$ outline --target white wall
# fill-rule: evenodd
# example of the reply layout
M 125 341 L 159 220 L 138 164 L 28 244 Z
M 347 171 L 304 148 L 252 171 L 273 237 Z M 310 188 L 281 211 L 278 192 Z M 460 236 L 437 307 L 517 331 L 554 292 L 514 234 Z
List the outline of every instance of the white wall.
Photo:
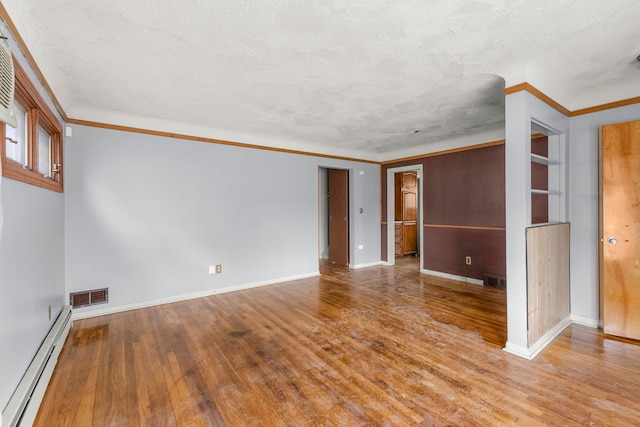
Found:
M 0 232 L 0 411 L 3 410 L 39 347 L 65 303 L 64 270 L 64 195 L 9 179 L 1 178 L 0 206 L 4 224 Z M 11 50 L 58 119 L 62 120 L 31 69 L 5 24 L 0 20 L 0 29 L 7 38 Z M 50 304 L 52 316 L 50 321 L 48 314 Z
M 363 244 L 365 249 L 353 252 L 353 265 L 377 262 L 380 258 L 379 213 L 379 165 L 344 161 L 153 136 L 81 126 L 73 126 L 73 137 L 66 141 L 66 280 L 68 292 L 104 287 L 110 287 L 110 304 L 79 309 L 79 312 L 113 307 L 243 285 L 318 273 L 319 166 L 351 169 L 353 206 L 364 209 L 365 214 L 352 214 L 352 240 L 354 245 Z M 208 275 L 208 265 L 223 264 L 223 274 Z
M 350 188 L 355 190 L 350 192 L 350 219 L 351 235 L 350 246 L 351 250 L 350 257 L 350 267 L 357 268 L 381 262 L 381 237 L 380 233 L 381 213 L 381 189 L 380 166 L 369 164 L 354 164 L 350 172 Z M 360 245 L 364 249 L 359 249 Z
M 596 324 L 599 316 L 598 283 L 598 128 L 603 125 L 636 120 L 640 120 L 640 103 L 630 106 L 618 108 L 571 118 L 570 167 L 571 171 L 570 190 L 571 252 L 571 305 L 572 315 L 577 316 L 585 323 Z
M 0 408 L 4 408 L 45 336 L 65 303 L 64 292 L 64 198 L 61 194 L 2 177 L 2 204 L 4 224 L 0 241 Z M 52 320 L 48 318 L 49 304 L 52 310 Z

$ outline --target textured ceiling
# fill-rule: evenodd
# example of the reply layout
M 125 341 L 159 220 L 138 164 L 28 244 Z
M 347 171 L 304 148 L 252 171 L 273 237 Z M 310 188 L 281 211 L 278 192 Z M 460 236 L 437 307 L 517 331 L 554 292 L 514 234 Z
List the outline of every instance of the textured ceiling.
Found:
M 1 0 L 67 115 L 71 118 L 264 145 L 378 160 L 427 152 L 447 141 L 462 146 L 501 138 L 504 133 L 504 87 L 527 81 L 571 111 L 640 95 L 640 71 L 633 59 L 640 53 L 638 26 L 640 3 L 636 0 L 439 1 L 416 0 L 262 0 L 202 0 L 183 2 L 172 0 L 47 0 Z

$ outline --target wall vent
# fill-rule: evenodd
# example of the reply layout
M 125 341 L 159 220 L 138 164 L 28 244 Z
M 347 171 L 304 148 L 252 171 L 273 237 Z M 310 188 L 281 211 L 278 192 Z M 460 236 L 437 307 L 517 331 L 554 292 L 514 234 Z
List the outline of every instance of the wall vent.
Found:
M 87 306 L 105 303 L 109 302 L 108 301 L 108 288 L 101 288 L 92 290 L 70 293 L 70 303 L 73 308 L 77 308 Z
M 495 288 L 505 290 L 506 288 L 506 278 L 494 275 L 488 274 L 484 274 L 484 286 L 487 287 Z
M 12 54 L 11 53 L 5 36 L 0 33 L 0 121 L 1 121 L 15 128 L 17 125 L 16 118 L 13 109 L 15 82 L 15 78 Z

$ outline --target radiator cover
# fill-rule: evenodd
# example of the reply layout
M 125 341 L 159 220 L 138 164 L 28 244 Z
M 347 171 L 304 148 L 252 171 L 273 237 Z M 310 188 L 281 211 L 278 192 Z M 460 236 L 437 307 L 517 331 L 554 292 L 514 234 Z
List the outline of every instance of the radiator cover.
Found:
M 31 426 L 35 419 L 41 402 L 58 359 L 59 354 L 63 346 L 72 324 L 71 316 L 72 312 L 71 306 L 65 306 L 39 348 L 35 356 L 13 394 L 2 414 L 3 426 L 13 427 L 20 426 Z

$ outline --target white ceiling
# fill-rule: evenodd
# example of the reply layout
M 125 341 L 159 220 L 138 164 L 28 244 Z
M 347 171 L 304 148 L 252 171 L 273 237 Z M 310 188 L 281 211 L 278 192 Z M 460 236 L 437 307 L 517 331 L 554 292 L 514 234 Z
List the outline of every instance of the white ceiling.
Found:
M 640 2 L 636 0 L 397 0 L 261 0 L 152 0 L 1 0 L 3 4 L 69 118 L 374 160 L 384 160 L 431 151 L 445 140 L 462 146 L 490 141 L 504 136 L 504 88 L 527 81 L 571 111 L 640 95 L 640 69 L 634 59 L 640 54 Z

